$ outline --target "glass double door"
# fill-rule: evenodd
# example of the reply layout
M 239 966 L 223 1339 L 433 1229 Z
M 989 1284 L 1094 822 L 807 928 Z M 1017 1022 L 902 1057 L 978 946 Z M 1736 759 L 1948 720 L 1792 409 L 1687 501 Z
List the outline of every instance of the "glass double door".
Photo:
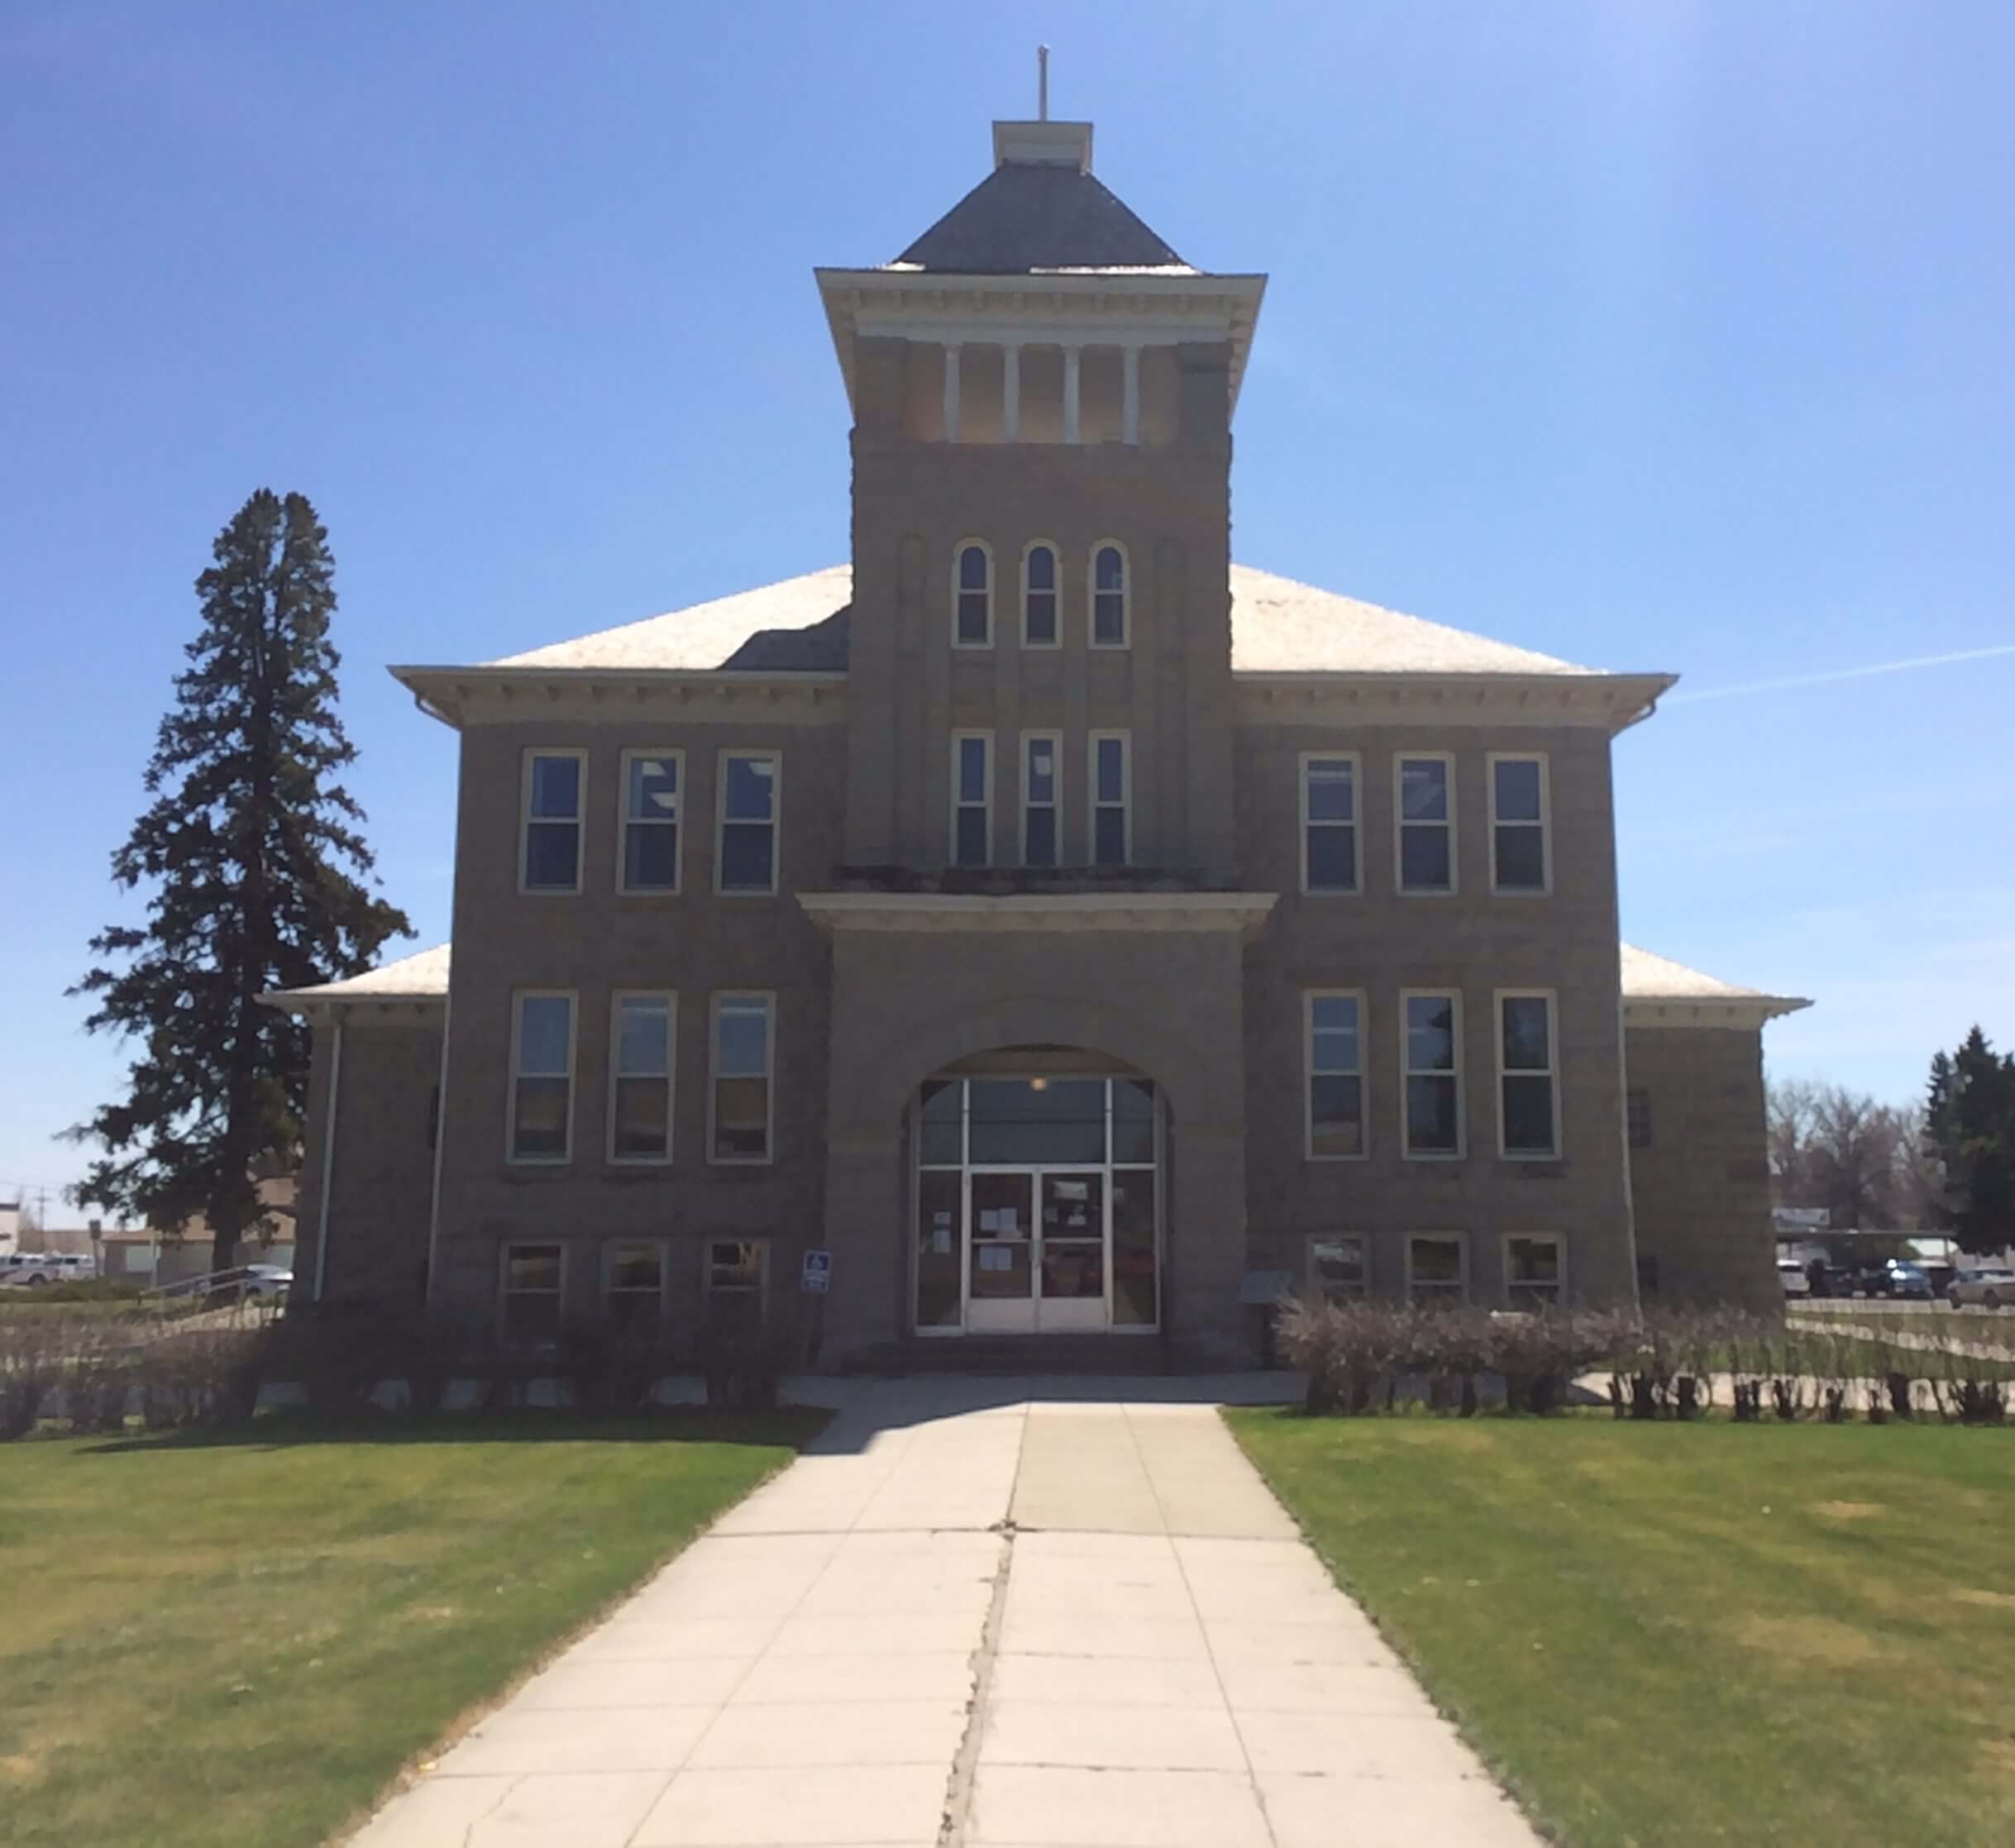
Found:
M 1102 1170 L 1038 1169 L 970 1171 L 966 1224 L 967 1330 L 974 1333 L 1102 1331 L 1110 1326 L 1110 1232 L 1107 1176 Z

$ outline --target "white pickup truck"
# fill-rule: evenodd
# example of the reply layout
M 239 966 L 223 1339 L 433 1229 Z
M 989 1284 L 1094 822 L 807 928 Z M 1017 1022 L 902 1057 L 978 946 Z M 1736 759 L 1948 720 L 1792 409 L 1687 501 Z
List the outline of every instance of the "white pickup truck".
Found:
M 17 1252 L 0 1253 L 0 1287 L 36 1287 L 56 1282 L 84 1281 L 97 1277 L 96 1258 L 88 1254 L 50 1253 Z

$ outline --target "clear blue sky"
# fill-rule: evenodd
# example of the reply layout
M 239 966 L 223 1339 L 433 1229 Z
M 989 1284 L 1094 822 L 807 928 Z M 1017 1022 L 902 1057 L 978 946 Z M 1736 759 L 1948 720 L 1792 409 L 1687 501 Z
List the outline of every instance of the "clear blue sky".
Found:
M 105 858 L 128 828 L 212 536 L 255 486 L 307 492 L 328 524 L 338 564 L 346 710 L 385 886 L 432 943 L 448 919 L 453 744 L 383 673 L 388 660 L 484 659 L 842 560 L 848 537 L 846 407 L 809 270 L 889 258 L 986 173 L 990 117 L 1032 113 L 1034 45 L 1053 44 L 1054 112 L 1095 119 L 1099 173 L 1191 262 L 1273 275 L 1237 427 L 1235 552 L 1247 562 L 1597 666 L 1683 671 L 1681 693 L 1616 747 L 1624 922 L 1633 939 L 1734 981 L 1814 996 L 1821 1006 L 1769 1030 L 1772 1065 L 1906 1099 L 1972 1020 L 2015 1040 L 2015 655 L 1717 698 L 1682 697 L 2015 643 L 2014 7 L 1860 0 L 1203 6 L 351 3 L 327 7 L 11 0 L 0 21 L 0 624 L 7 642 L 0 828 L 12 891 L 0 913 L 0 1187 L 69 1182 L 82 1160 L 50 1135 L 107 1094 L 121 1063 L 64 996 L 93 929 L 133 910 L 108 885 Z

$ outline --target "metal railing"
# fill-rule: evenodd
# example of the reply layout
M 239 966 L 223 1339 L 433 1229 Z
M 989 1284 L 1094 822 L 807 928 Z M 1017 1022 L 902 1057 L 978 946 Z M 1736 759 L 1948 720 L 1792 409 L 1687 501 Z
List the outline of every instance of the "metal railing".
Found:
M 159 1304 L 184 1298 L 208 1299 L 216 1296 L 238 1306 L 263 1305 L 276 1309 L 285 1302 L 291 1284 L 260 1273 L 257 1266 L 233 1266 L 143 1290 L 138 1300 L 143 1304 Z

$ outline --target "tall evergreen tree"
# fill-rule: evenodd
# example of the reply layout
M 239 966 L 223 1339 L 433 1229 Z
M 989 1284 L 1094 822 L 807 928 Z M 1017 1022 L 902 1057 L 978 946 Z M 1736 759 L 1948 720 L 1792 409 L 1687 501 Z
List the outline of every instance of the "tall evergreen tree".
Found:
M 212 1268 L 229 1265 L 236 1240 L 262 1218 L 256 1187 L 261 1168 L 298 1161 L 312 1043 L 305 1024 L 258 1001 L 265 990 L 311 985 L 362 972 L 389 936 L 411 934 L 405 915 L 365 888 L 374 861 L 359 832 L 364 812 L 335 776 L 356 757 L 336 712 L 337 653 L 328 637 L 336 600 L 327 534 L 307 499 L 260 489 L 216 538 L 212 566 L 196 580 L 203 617 L 143 779 L 152 800 L 111 862 L 117 886 L 150 887 L 145 925 L 113 924 L 90 940 L 99 961 L 70 991 L 95 1000 L 86 1029 L 127 1037 L 136 1045 L 124 1095 L 71 1133 L 103 1148 L 75 1198 L 177 1230 L 200 1213 L 213 1230 Z
M 1955 1053 L 1935 1055 L 1927 1089 L 1927 1134 L 1945 1163 L 1945 1211 L 1954 1239 L 1969 1253 L 1985 1253 L 2015 1245 L 2015 1056 L 1996 1055 L 1977 1024 Z

